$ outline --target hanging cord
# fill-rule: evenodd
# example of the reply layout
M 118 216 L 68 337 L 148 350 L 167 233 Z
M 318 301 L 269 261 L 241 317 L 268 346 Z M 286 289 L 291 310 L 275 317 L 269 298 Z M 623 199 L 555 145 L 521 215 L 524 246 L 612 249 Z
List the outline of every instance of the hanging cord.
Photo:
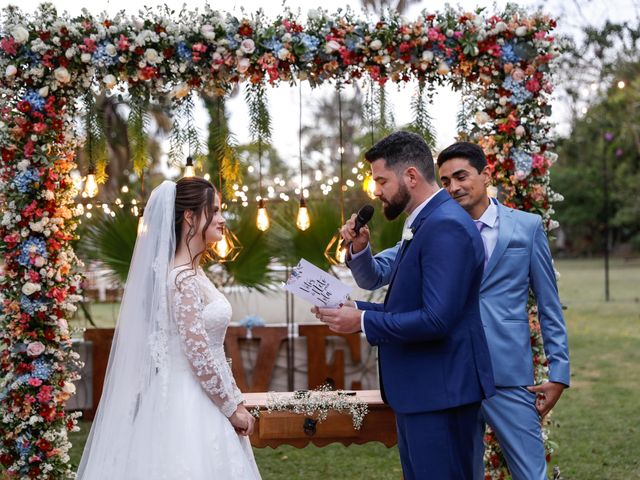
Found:
M 221 208 L 222 210 L 222 167 L 220 157 L 219 155 L 216 156 L 218 169 L 219 189 L 219 193 Z M 221 106 L 222 102 L 220 97 L 218 95 L 216 103 L 217 115 L 217 121 L 218 135 L 220 138 L 221 122 L 220 116 L 221 114 Z
M 299 85 L 299 146 L 299 153 L 300 175 L 300 189 L 301 197 L 303 197 L 303 171 L 302 148 L 302 83 L 300 80 Z
M 341 90 L 342 86 L 340 82 L 337 85 L 338 102 L 339 124 L 339 138 L 340 168 L 340 199 L 341 221 L 340 225 L 344 225 L 344 192 L 343 188 L 344 180 L 344 155 L 343 130 L 342 107 Z

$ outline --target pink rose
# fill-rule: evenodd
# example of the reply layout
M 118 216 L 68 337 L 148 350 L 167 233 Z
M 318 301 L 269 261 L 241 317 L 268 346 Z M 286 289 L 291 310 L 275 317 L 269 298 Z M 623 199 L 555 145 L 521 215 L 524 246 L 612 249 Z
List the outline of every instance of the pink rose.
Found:
M 515 82 L 519 82 L 523 81 L 525 77 L 525 73 L 522 69 L 518 68 L 515 68 L 511 74 L 512 78 Z
M 250 64 L 250 60 L 246 58 L 242 58 L 238 60 L 236 70 L 240 73 L 245 73 L 249 68 Z
M 42 380 L 38 378 L 31 378 L 27 381 L 30 386 L 37 387 L 41 385 L 42 385 Z
M 45 347 L 41 342 L 37 341 L 36 342 L 32 342 L 28 345 L 27 349 L 27 353 L 28 355 L 33 357 L 38 356 L 44 352 L 45 348 Z
M 255 44 L 253 40 L 251 39 L 245 39 L 241 42 L 240 47 L 240 48 L 244 54 L 252 54 L 255 50 Z

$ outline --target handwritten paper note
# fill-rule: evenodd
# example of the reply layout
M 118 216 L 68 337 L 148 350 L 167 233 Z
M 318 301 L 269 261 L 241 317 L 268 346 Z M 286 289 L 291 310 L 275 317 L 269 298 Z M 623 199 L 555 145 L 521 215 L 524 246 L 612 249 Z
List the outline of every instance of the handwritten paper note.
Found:
M 299 297 L 308 301 L 314 305 L 320 307 L 338 307 L 346 301 L 351 291 L 351 287 L 343 283 L 333 276 L 317 267 L 304 259 L 301 259 L 298 265 L 294 267 L 291 274 L 284 287 L 287 290 Z

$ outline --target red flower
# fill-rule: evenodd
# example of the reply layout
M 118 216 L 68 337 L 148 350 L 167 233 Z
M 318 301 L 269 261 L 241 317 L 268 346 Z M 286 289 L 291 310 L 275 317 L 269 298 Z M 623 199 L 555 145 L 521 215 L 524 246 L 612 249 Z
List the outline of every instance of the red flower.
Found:
M 17 54 L 17 45 L 15 41 L 12 37 L 6 37 L 1 40 L 0 41 L 0 48 L 5 51 L 6 54 L 13 56 Z
M 155 67 L 147 66 L 140 70 L 140 77 L 144 80 L 149 80 L 157 76 L 158 71 Z
M 238 28 L 238 33 L 243 36 L 251 36 L 253 32 L 253 30 L 250 25 L 246 24 L 248 23 L 244 23 Z

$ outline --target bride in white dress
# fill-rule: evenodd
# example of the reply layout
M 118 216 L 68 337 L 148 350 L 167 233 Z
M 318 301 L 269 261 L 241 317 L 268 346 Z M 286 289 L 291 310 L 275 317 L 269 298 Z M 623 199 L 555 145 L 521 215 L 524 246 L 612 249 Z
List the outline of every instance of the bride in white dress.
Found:
M 183 178 L 176 183 L 166 181 L 152 192 L 144 213 L 142 230 L 137 239 L 119 315 L 102 396 L 80 464 L 77 478 L 89 480 L 249 480 L 260 478 L 248 437 L 253 431 L 254 419 L 242 404 L 242 396 L 235 383 L 223 349 L 224 336 L 232 314 L 230 304 L 205 275 L 199 264 L 209 245 L 222 238 L 224 223 L 215 189 L 211 183 L 201 178 Z

